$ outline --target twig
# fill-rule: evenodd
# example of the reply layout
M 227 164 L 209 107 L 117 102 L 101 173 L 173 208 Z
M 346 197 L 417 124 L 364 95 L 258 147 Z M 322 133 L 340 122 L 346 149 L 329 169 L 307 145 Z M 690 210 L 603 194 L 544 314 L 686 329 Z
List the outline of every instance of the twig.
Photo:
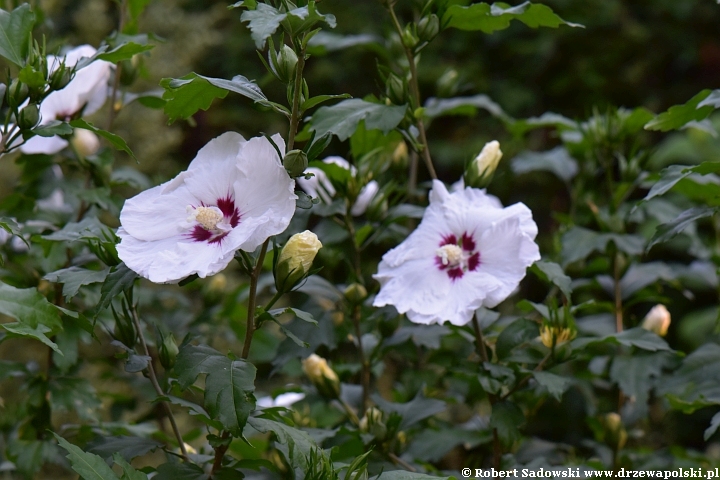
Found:
M 260 274 L 269 242 L 269 237 L 263 244 L 254 270 L 253 271 L 250 278 L 250 287 L 247 314 L 247 325 L 245 338 L 241 358 L 246 359 L 248 358 L 255 326 L 255 311 L 258 279 Z
M 160 396 L 165 396 L 166 394 L 160 386 L 154 369 L 152 357 L 148 348 L 135 306 L 130 302 L 128 302 L 134 326 L 137 331 L 138 335 L 144 354 L 150 358 L 147 368 L 149 378 L 156 393 Z M 188 453 L 170 406 L 167 402 L 161 401 L 165 408 L 173 431 L 179 445 L 184 460 L 189 461 Z
M 294 143 L 298 128 L 300 119 L 300 98 L 302 91 L 302 76 L 305 63 L 305 49 L 303 48 L 298 56 L 298 61 L 296 67 L 296 73 L 294 86 L 292 110 L 291 115 L 288 139 L 287 150 L 289 151 L 293 149 Z

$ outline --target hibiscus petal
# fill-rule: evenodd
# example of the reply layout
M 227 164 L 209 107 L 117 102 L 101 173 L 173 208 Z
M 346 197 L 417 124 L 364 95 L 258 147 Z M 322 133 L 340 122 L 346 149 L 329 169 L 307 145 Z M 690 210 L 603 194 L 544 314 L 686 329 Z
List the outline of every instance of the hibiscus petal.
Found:
M 233 253 L 224 253 L 216 245 L 203 242 L 195 242 L 179 235 L 154 241 L 142 241 L 129 234 L 122 227 L 117 230 L 121 241 L 117 246 L 118 254 L 128 267 L 142 276 L 156 283 L 174 283 L 195 273 L 202 278 L 217 273 L 225 268 L 233 258 Z
M 240 150 L 246 141 L 240 134 L 233 132 L 227 132 L 209 142 L 199 150 L 195 158 L 188 167 L 188 176 L 185 181 L 189 191 L 198 199 L 206 205 L 216 205 L 218 199 L 226 198 L 228 195 L 233 196 L 234 192 L 234 184 L 238 177 L 237 166 L 238 157 Z

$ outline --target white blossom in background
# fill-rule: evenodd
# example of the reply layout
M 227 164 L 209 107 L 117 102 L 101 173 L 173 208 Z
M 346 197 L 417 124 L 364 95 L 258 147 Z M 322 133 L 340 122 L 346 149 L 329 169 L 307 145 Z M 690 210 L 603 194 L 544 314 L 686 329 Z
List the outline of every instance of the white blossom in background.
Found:
M 42 102 L 39 107 L 41 119 L 40 125 L 45 125 L 57 119 L 62 120 L 69 120 L 81 111 L 83 115 L 89 115 L 100 109 L 105 102 L 108 95 L 108 83 L 110 79 L 113 66 L 109 61 L 96 60 L 76 72 L 73 78 L 63 89 L 50 93 Z M 67 141 L 58 136 L 46 137 L 35 136 L 25 142 L 19 149 L 26 154 L 53 154 L 58 152 L 68 145 Z M 83 57 L 91 57 L 96 53 L 96 49 L 89 45 L 82 45 L 71 50 L 64 56 L 65 67 L 73 67 Z M 52 74 L 61 64 L 63 57 L 47 56 L 48 74 Z
M 265 408 L 278 407 L 289 407 L 305 398 L 305 393 L 288 392 L 279 395 L 273 399 L 271 396 L 266 396 L 258 398 L 255 404 L 259 407 Z
M 297 178 L 298 185 L 309 195 L 313 197 L 319 197 L 325 204 L 331 204 L 336 192 L 330 180 L 322 169 L 314 167 L 309 167 L 304 171 L 315 174 L 310 179 L 306 179 L 302 176 Z M 354 216 L 360 216 L 366 211 L 369 205 L 379 190 L 379 186 L 377 182 L 373 180 L 365 185 L 359 193 L 350 213 Z M 337 165 L 351 172 L 354 177 L 357 173 L 356 168 L 343 158 L 338 156 L 332 156 L 324 159 L 323 163 Z
M 534 241 L 538 231 L 530 210 L 522 202 L 504 208 L 496 198 L 486 194 L 484 190 L 469 188 L 450 193 L 442 182 L 435 180 L 430 195 L 430 203 L 419 226 L 405 241 L 385 254 L 374 277 L 381 283 L 381 289 L 374 301 L 374 306 L 393 305 L 401 313 L 405 313 L 412 322 L 424 324 L 450 322 L 456 325 L 464 325 L 470 321 L 476 309 L 483 307 L 492 308 L 508 297 L 516 288 L 526 273 L 526 269 L 540 258 L 538 245 Z
M 202 148 L 186 170 L 170 181 L 145 191 L 126 201 L 120 216 L 121 226 L 117 233 L 121 240 L 117 247 L 119 257 L 130 268 L 142 276 L 156 283 L 173 283 L 193 274 L 204 277 L 217 273 L 226 267 L 238 249 L 253 251 L 268 238 L 285 230 L 295 211 L 294 181 L 288 176 L 273 145 L 264 136 L 246 140 L 238 133 L 228 132 L 214 139 Z M 286 144 L 278 134 L 272 139 L 283 152 Z

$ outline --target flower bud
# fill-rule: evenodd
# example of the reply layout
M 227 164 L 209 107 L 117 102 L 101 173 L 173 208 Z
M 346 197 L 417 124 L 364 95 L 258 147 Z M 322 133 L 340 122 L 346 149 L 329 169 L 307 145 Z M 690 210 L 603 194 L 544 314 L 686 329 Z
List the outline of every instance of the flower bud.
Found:
M 29 94 L 29 90 L 27 85 L 21 82 L 17 78 L 11 82 L 10 86 L 6 92 L 6 98 L 7 102 L 10 107 L 14 108 L 21 104 L 28 98 Z
M 93 155 L 99 150 L 100 146 L 99 137 L 93 132 L 89 130 L 78 128 L 76 128 L 70 140 L 70 142 L 76 153 L 83 158 Z
M 308 165 L 308 159 L 306 153 L 301 150 L 296 149 L 287 153 L 283 159 L 283 166 L 292 178 L 302 175 Z
M 321 395 L 329 399 L 335 399 L 339 398 L 340 392 L 340 382 L 337 375 L 328 365 L 325 359 L 315 354 L 312 354 L 302 361 L 302 367 L 304 372 L 310 380 L 316 387 Z
M 350 304 L 355 305 L 361 303 L 367 296 L 367 292 L 366 288 L 362 285 L 358 283 L 352 283 L 345 289 L 344 294 L 345 297 Z
M 573 329 L 568 327 L 551 326 L 546 324 L 543 324 L 540 330 L 540 338 L 542 343 L 548 348 L 556 347 L 568 342 L 575 338 L 577 332 Z
M 382 411 L 375 407 L 370 407 L 365 413 L 365 414 L 360 421 L 358 427 L 361 432 L 372 434 L 376 440 L 381 441 L 387 436 L 387 427 L 383 421 L 383 415 Z
M 118 67 L 120 78 L 119 80 L 121 85 L 128 86 L 132 85 L 136 79 L 138 74 L 138 70 L 136 66 L 137 62 L 135 59 L 137 57 L 134 57 L 130 60 L 125 60 L 121 62 L 119 68 Z
M 68 68 L 63 64 L 62 64 L 51 74 L 49 83 L 50 85 L 50 89 L 54 91 L 61 90 L 66 87 L 72 78 L 72 68 Z
M 39 110 L 38 106 L 35 104 L 28 104 L 19 112 L 18 121 L 18 125 L 21 129 L 26 130 L 31 129 L 37 125 L 40 119 Z
M 671 317 L 670 313 L 664 305 L 658 304 L 651 309 L 645 317 L 642 323 L 642 328 L 655 333 L 660 336 L 664 336 L 666 335 L 671 322 Z
M 428 42 L 432 40 L 439 32 L 440 28 L 440 22 L 438 16 L 434 14 L 430 14 L 430 15 L 422 18 L 419 22 L 417 27 L 417 31 L 419 39 L 424 42 Z
M 495 141 L 491 141 L 486 144 L 480 153 L 466 170 L 464 177 L 464 181 L 466 186 L 478 188 L 484 188 L 488 186 L 493 176 L 499 162 L 503 154 L 499 147 L 499 142 Z
M 277 260 L 275 270 L 275 280 L 277 291 L 288 291 L 294 287 L 300 281 L 307 276 L 313 261 L 322 244 L 314 233 L 307 230 L 291 237 L 281 251 Z
M 451 97 L 455 95 L 458 90 L 459 76 L 457 70 L 453 69 L 449 69 L 436 81 L 437 91 L 437 96 L 442 98 L 445 97 Z
M 401 37 L 402 43 L 405 47 L 412 49 L 416 47 L 419 41 L 413 29 L 411 24 L 407 24 L 403 32 Z
M 409 158 L 407 145 L 404 141 L 400 141 L 394 150 L 392 156 L 392 160 L 393 164 L 401 167 L 405 167 Z
M 389 99 L 395 104 L 400 105 L 404 104 L 406 99 L 406 90 L 404 82 L 402 79 L 393 73 L 390 73 L 387 79 L 386 86 L 386 94 Z
M 171 333 L 164 335 L 160 332 L 159 353 L 159 359 L 163 367 L 167 370 L 171 369 L 174 366 L 179 349 L 175 341 L 174 335 Z
M 118 340 L 128 348 L 132 348 L 135 346 L 137 339 L 137 332 L 125 305 L 123 302 L 123 311 L 124 315 L 120 315 L 112 305 L 111 308 L 115 321 L 114 336 Z
M 298 57 L 292 48 L 287 45 L 283 45 L 280 49 L 276 56 L 276 60 L 275 64 L 277 77 L 283 83 L 288 84 L 294 81 L 295 71 L 298 61 Z
M 605 415 L 602 421 L 604 429 L 604 433 L 605 443 L 616 451 L 623 448 L 627 440 L 627 433 L 623 425 L 621 417 L 618 413 L 613 412 Z

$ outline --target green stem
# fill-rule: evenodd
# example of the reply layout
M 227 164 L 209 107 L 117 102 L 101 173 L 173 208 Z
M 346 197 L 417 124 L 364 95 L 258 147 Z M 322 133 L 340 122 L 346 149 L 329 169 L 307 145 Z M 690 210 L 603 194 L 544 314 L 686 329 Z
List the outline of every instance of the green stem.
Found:
M 156 373 L 153 364 L 153 360 L 146 342 L 143 331 L 136 308 L 130 300 L 128 304 L 133 323 L 138 334 L 143 353 L 150 358 L 147 368 L 148 376 L 154 389 L 158 396 L 165 396 L 166 394 L 161 387 L 158 381 Z M 184 442 L 171 408 L 167 402 L 161 401 L 166 410 L 168 418 L 175 436 L 178 442 L 184 460 L 189 461 L 188 453 Z
M 250 279 L 250 287 L 247 314 L 247 325 L 245 338 L 241 358 L 246 359 L 248 358 L 252 340 L 253 334 L 255 330 L 255 313 L 258 279 L 263 265 L 264 259 L 269 243 L 269 237 L 263 244 L 255 268 L 252 273 Z
M 416 125 L 419 131 L 419 135 L 422 146 L 420 153 L 424 160 L 429 174 L 432 179 L 438 178 L 435 170 L 433 164 L 429 149 L 429 145 L 427 140 L 426 129 L 421 115 L 415 115 L 415 110 L 421 106 L 421 99 L 420 95 L 417 70 L 414 52 L 412 48 L 403 45 L 406 57 L 407 57 L 410 74 L 410 88 L 414 105 L 410 106 L 413 108 L 413 118 L 415 118 Z M 396 31 L 402 40 L 403 35 L 403 30 L 395 13 L 393 2 L 388 2 L 387 7 Z

